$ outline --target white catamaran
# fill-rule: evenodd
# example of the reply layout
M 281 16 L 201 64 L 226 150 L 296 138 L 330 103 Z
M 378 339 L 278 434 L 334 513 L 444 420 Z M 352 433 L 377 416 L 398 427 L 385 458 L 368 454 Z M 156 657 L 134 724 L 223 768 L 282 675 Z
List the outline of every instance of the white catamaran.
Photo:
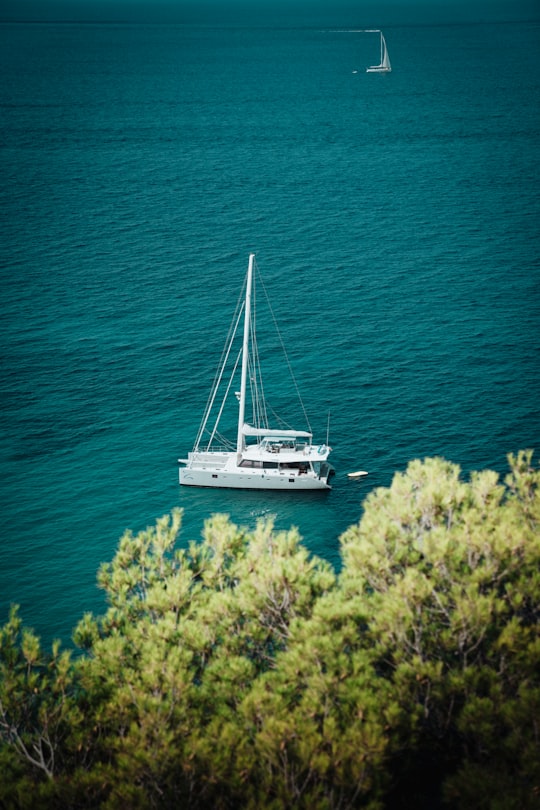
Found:
M 330 489 L 329 480 L 334 471 L 327 459 L 332 449 L 327 444 L 312 444 L 312 431 L 275 427 L 270 429 L 262 384 L 256 337 L 256 300 L 254 295 L 255 255 L 250 253 L 245 287 L 245 299 L 237 309 L 195 444 L 187 459 L 180 459 L 179 483 L 186 486 L 297 491 Z M 238 419 L 236 445 L 229 443 L 218 433 L 218 426 L 241 359 L 240 392 L 235 392 L 238 402 Z M 243 338 L 241 347 L 235 358 L 232 347 L 240 341 L 235 339 L 243 314 Z M 244 421 L 249 401 L 253 410 L 252 425 Z M 218 404 L 218 393 L 224 389 L 223 399 Z M 229 377 L 224 379 L 228 369 Z
M 371 66 L 366 69 L 366 72 L 379 73 L 387 73 L 391 72 L 391 65 L 385 39 L 381 30 L 373 30 L 369 33 L 380 33 L 380 64 Z

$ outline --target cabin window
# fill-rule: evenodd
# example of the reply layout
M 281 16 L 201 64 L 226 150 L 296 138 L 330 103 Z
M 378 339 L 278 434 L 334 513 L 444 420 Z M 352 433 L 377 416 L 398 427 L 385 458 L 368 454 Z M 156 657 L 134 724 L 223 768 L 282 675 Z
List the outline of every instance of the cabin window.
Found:
M 279 466 L 278 462 L 273 462 L 265 461 L 262 466 L 266 469 L 277 469 Z
M 263 464 L 262 461 L 258 460 L 244 459 L 240 462 L 239 466 L 243 467 L 252 468 L 262 468 Z

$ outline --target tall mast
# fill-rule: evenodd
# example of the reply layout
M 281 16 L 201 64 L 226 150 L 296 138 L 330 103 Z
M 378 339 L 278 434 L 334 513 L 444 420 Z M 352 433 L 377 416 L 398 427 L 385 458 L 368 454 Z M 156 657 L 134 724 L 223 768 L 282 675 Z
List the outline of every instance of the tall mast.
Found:
M 243 345 L 239 410 L 237 442 L 237 453 L 239 457 L 242 452 L 244 440 L 243 435 L 243 430 L 245 415 L 246 390 L 248 367 L 249 345 L 251 313 L 251 300 L 252 286 L 253 266 L 255 254 L 251 253 L 249 258 L 246 287 Z

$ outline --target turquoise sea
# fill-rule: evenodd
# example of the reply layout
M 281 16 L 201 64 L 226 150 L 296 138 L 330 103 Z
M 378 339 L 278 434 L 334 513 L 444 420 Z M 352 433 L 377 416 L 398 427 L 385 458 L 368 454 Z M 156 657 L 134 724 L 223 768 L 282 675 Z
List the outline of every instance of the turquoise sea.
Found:
M 181 543 L 200 538 L 205 517 L 224 511 L 240 524 L 253 525 L 259 516 L 274 515 L 277 527 L 297 526 L 310 550 L 339 566 L 339 535 L 360 518 L 362 499 L 414 459 L 441 454 L 468 472 L 489 467 L 505 475 L 507 452 L 540 447 L 539 274 L 540 170 L 540 21 L 512 16 L 431 22 L 392 16 L 391 5 L 381 20 L 357 10 L 338 17 L 273 24 L 12 23 L 0 25 L 0 97 L 1 416 L 0 469 L 3 520 L 0 544 L 0 620 L 5 621 L 11 601 L 21 604 L 23 619 L 47 640 L 60 636 L 65 642 L 83 612 L 105 607 L 95 579 L 99 563 L 110 560 L 124 530 L 139 531 L 178 505 L 186 510 Z M 305 496 L 179 488 L 177 459 L 191 449 L 251 251 L 257 256 L 315 434 L 325 440 L 328 416 L 336 475 L 331 493 Z M 394 71 L 388 75 L 366 74 L 365 67 L 378 59 L 378 37 L 354 29 L 383 27 Z M 276 373 L 273 396 L 286 403 L 289 391 Z M 368 469 L 368 478 L 351 482 L 347 472 Z

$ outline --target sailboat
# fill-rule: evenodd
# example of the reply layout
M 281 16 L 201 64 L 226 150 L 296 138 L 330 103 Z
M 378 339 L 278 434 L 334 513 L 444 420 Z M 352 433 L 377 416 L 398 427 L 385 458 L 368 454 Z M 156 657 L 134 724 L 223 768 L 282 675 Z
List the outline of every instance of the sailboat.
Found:
M 365 72 L 387 73 L 391 72 L 391 65 L 385 39 L 381 30 L 374 30 L 373 33 L 380 33 L 380 64 L 368 67 Z
M 179 473 L 180 484 L 188 486 L 243 489 L 298 491 L 330 489 L 329 480 L 334 471 L 328 460 L 331 449 L 327 443 L 314 444 L 312 430 L 296 430 L 286 426 L 270 427 L 263 390 L 256 336 L 256 297 L 254 293 L 256 270 L 255 254 L 250 253 L 245 284 L 245 299 L 240 298 L 219 367 L 193 449 L 185 459 L 179 459 L 181 466 Z M 241 361 L 240 390 L 235 392 L 238 405 L 236 443 L 227 442 L 217 431 L 227 398 L 237 378 Z M 252 410 L 251 423 L 246 422 L 246 412 L 249 406 Z M 243 336 L 237 335 L 241 330 L 243 312 Z

